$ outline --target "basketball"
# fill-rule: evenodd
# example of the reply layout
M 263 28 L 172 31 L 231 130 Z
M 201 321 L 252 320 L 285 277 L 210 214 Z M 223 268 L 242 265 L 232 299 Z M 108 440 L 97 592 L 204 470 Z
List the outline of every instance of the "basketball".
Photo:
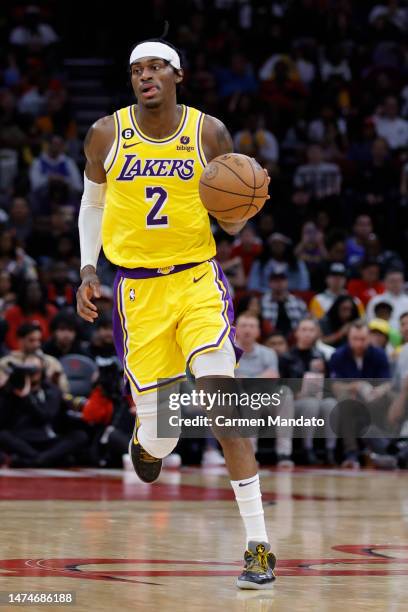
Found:
M 239 222 L 252 217 L 261 210 L 268 196 L 268 180 L 265 172 L 255 159 L 242 154 L 230 153 L 215 157 L 206 167 L 200 179 L 199 188 L 200 197 L 205 207 L 210 214 L 221 221 L 232 222 Z

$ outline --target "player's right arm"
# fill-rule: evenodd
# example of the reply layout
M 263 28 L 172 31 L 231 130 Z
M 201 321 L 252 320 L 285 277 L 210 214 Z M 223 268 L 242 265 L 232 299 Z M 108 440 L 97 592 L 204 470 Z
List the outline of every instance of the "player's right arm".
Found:
M 78 223 L 79 229 L 81 256 L 81 269 L 80 274 L 82 282 L 77 292 L 77 312 L 85 320 L 92 322 L 98 317 L 96 306 L 90 300 L 100 297 L 100 283 L 96 272 L 97 262 L 101 247 L 101 231 L 106 189 L 106 174 L 104 166 L 104 162 L 114 141 L 115 135 L 114 119 L 111 115 L 97 121 L 89 130 L 85 138 L 84 147 L 86 162 L 84 177 L 84 192 L 82 197 Z

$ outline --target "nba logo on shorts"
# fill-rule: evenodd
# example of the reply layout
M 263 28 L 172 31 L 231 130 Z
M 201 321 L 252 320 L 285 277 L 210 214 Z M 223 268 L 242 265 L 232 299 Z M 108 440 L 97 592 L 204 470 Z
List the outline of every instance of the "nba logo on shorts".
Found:
M 135 299 L 135 290 L 132 288 L 131 288 L 129 293 L 129 297 L 130 301 L 134 301 Z

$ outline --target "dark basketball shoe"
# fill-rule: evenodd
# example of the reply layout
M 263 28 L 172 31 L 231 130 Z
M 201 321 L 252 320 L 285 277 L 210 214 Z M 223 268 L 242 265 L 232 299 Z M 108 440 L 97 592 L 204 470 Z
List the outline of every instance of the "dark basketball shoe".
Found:
M 152 483 L 157 479 L 161 471 L 162 463 L 162 459 L 155 458 L 146 451 L 140 444 L 137 438 L 137 433 L 139 426 L 139 421 L 136 416 L 135 428 L 131 439 L 129 443 L 129 452 L 135 472 L 141 480 L 147 483 Z
M 265 542 L 260 542 L 250 541 L 244 555 L 245 566 L 241 574 L 237 580 L 237 586 L 242 589 L 266 589 L 271 588 L 275 579 L 275 575 L 273 571 L 276 563 L 276 558 L 274 554 L 270 552 L 270 544 Z

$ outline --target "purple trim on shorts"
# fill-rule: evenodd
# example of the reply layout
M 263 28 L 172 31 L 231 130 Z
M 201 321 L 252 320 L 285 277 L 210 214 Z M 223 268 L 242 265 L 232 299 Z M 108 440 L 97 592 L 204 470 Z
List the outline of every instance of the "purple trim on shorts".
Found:
M 224 305 L 222 316 L 223 316 L 225 322 L 225 326 L 219 337 L 215 343 L 210 344 L 199 347 L 192 352 L 188 358 L 187 363 L 187 367 L 190 367 L 191 360 L 196 354 L 201 352 L 206 349 L 215 348 L 219 347 L 229 328 L 228 336 L 233 346 L 237 363 L 242 355 L 243 351 L 235 343 L 235 327 L 233 326 L 234 318 L 234 313 L 233 302 L 228 287 L 228 283 L 220 265 L 216 260 L 211 259 L 210 262 L 215 270 L 215 282 L 221 292 Z
M 171 274 L 183 271 L 196 266 L 204 262 L 195 262 L 193 263 L 189 263 L 172 266 L 168 266 L 161 268 L 146 268 L 140 267 L 131 269 L 122 267 L 118 267 L 118 274 L 125 278 L 138 279 L 144 279 L 169 276 Z M 173 268 L 167 273 L 160 272 L 161 269 L 165 269 L 167 268 Z

